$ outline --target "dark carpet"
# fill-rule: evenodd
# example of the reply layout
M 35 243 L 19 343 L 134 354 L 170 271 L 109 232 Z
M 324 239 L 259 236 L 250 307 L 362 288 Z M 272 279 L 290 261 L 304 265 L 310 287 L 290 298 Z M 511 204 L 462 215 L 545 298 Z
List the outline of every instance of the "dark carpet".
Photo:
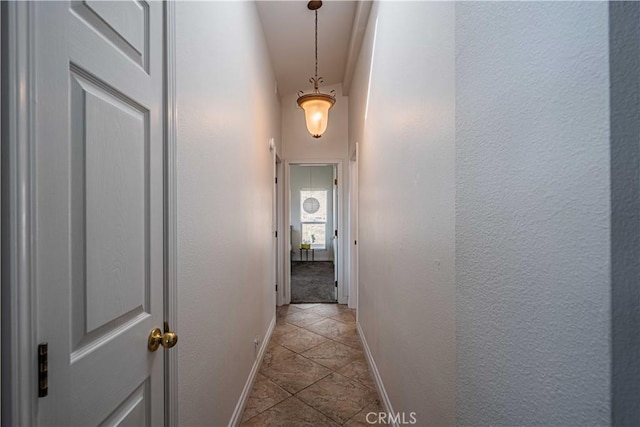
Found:
M 334 267 L 332 261 L 319 261 L 311 262 L 291 261 L 291 303 L 306 303 L 329 302 L 335 302 L 335 292 Z

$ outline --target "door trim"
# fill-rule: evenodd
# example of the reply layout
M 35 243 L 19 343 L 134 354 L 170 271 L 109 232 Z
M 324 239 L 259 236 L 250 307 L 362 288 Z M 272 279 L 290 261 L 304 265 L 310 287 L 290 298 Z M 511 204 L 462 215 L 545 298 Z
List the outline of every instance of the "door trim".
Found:
M 291 216 L 290 175 L 290 166 L 298 164 L 320 164 L 335 165 L 337 169 L 338 184 L 337 195 L 338 205 L 337 216 L 334 220 L 335 227 L 339 230 L 338 236 L 344 236 L 343 230 L 346 230 L 342 225 L 346 223 L 344 220 L 344 187 L 343 160 L 339 159 L 293 159 L 284 161 L 284 204 L 283 217 L 285 221 L 283 237 L 285 243 L 282 247 L 282 254 L 284 262 L 284 288 L 285 292 L 284 299 L 284 304 L 291 304 L 291 257 L 289 245 L 291 238 L 290 228 Z M 338 296 L 337 303 L 342 304 L 347 304 L 348 292 L 348 287 L 345 286 L 345 270 L 348 270 L 345 260 L 345 251 L 344 238 L 338 238 L 338 255 L 336 264 L 338 280 Z
M 282 189 L 283 185 L 282 172 L 282 160 L 275 147 L 273 148 L 273 175 L 275 182 L 272 195 L 273 199 L 273 220 L 276 234 L 278 233 L 275 242 L 275 251 L 274 255 L 275 261 L 275 283 L 277 287 L 276 292 L 276 306 L 281 306 L 284 301 L 283 268 L 284 262 L 281 254 L 283 253 L 282 244 L 284 239 L 282 221 Z
M 175 0 L 165 2 L 164 26 L 164 89 L 165 107 L 164 128 L 165 150 L 165 168 L 164 177 L 165 181 L 164 232 L 165 245 L 164 252 L 165 286 L 164 293 L 164 317 L 174 331 L 178 331 L 177 300 L 177 143 L 176 62 L 176 15 Z M 178 426 L 178 349 L 165 352 L 164 366 L 165 384 L 165 426 Z
M 33 255 L 31 241 L 34 227 L 32 205 L 34 112 L 33 95 L 33 55 L 34 51 L 33 24 L 34 3 L 28 2 L 3 2 L 3 80 L 6 84 L 2 108 L 2 163 L 2 250 L 2 361 L 3 365 L 2 388 L 2 425 L 33 425 L 36 406 L 35 378 L 36 354 L 34 350 L 36 339 L 34 324 L 36 324 L 35 295 L 31 278 L 33 273 Z
M 349 177 L 350 181 L 349 186 L 349 240 L 348 244 L 349 248 L 349 293 L 348 304 L 350 308 L 357 308 L 358 304 L 358 276 L 359 254 L 356 242 L 358 238 L 358 223 L 359 219 L 358 214 L 358 142 L 356 142 L 354 149 L 349 162 Z

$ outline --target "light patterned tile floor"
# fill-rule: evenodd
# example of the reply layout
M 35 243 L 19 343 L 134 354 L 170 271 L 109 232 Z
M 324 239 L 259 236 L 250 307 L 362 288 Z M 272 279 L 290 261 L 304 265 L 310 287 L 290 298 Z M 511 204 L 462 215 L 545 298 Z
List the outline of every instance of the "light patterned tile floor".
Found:
M 241 426 L 259 426 L 296 427 L 376 425 L 368 423 L 366 415 L 371 412 L 382 412 L 378 395 L 366 361 L 355 326 L 355 311 L 339 304 L 293 304 L 288 306 L 278 307 L 276 328 L 266 351 L 258 378 L 247 403 Z M 376 420 L 373 415 L 368 420 Z

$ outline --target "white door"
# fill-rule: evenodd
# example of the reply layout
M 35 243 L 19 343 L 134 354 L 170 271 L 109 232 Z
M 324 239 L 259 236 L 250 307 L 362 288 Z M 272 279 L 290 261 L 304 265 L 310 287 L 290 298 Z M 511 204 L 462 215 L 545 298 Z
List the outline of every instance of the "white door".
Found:
M 48 396 L 38 399 L 36 420 L 39 425 L 125 425 L 138 426 L 164 424 L 163 348 L 153 353 L 146 348 L 150 330 L 163 324 L 163 6 L 161 2 L 127 1 L 86 1 L 82 2 L 33 2 L 35 47 L 35 149 L 33 154 L 35 183 L 35 292 L 37 296 L 37 342 L 48 342 Z

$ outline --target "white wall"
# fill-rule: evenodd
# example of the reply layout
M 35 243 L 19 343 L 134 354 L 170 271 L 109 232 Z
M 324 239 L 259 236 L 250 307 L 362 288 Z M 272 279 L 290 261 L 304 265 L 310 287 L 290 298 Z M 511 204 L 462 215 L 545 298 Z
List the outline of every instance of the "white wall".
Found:
M 454 3 L 417 2 L 413 3 L 380 2 L 373 6 L 350 93 L 350 146 L 359 141 L 359 306 L 358 319 L 395 412 L 417 412 L 417 425 L 455 425 L 455 329 L 454 204 L 455 198 L 454 149 Z M 374 33 L 377 23 L 377 32 L 371 73 L 369 109 L 365 121 L 365 115 Z
M 273 256 L 272 215 L 272 156 L 268 148 L 268 138 L 280 139 L 280 107 L 274 91 L 275 82 L 254 2 L 177 2 L 177 14 L 178 198 L 178 293 L 179 421 L 180 425 L 227 425 L 255 360 L 254 336 L 263 339 L 274 316 Z
M 327 218 L 325 238 L 326 250 L 315 249 L 314 259 L 317 261 L 333 260 L 332 238 L 333 236 L 333 166 L 307 166 L 291 165 L 290 185 L 291 189 L 291 211 L 290 215 L 291 221 L 290 225 L 293 225 L 293 235 L 292 240 L 294 253 L 293 260 L 300 260 L 301 229 L 300 212 L 300 190 L 305 190 L 310 189 L 327 191 Z M 306 260 L 306 254 L 303 254 L 303 260 Z
M 607 2 L 465 2 L 456 4 L 456 248 L 458 381 L 458 423 L 465 424 L 607 425 L 610 421 L 610 219 L 608 9 Z

